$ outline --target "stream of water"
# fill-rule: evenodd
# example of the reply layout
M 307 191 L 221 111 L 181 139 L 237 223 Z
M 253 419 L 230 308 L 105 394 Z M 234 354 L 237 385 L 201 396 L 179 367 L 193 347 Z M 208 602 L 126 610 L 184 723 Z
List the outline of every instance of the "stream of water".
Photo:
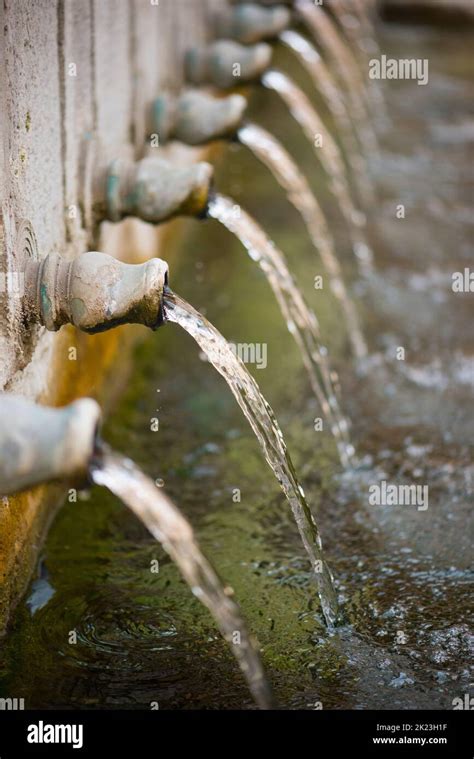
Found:
M 320 330 L 316 315 L 307 305 L 300 290 L 292 278 L 283 255 L 256 222 L 230 199 L 218 194 L 209 204 L 208 215 L 216 219 L 238 238 L 252 259 L 257 262 L 264 273 L 276 297 L 289 331 L 299 346 L 312 388 L 324 414 L 331 425 L 331 430 L 335 438 L 341 462 L 345 468 L 350 466 L 355 451 L 350 441 L 348 422 L 341 411 L 337 395 L 338 378 L 330 368 L 327 348 L 322 344 Z
M 305 177 L 283 145 L 266 130 L 254 124 L 248 124 L 240 128 L 238 135 L 239 141 L 250 149 L 270 170 L 281 186 L 286 190 L 288 199 L 300 213 L 316 250 L 318 251 L 329 277 L 332 291 L 340 302 L 355 358 L 364 358 L 367 354 L 367 346 L 362 333 L 356 308 L 349 294 L 343 279 L 341 268 L 335 251 L 334 244 L 322 211 Z
M 298 479 L 280 428 L 271 408 L 261 393 L 257 384 L 240 359 L 234 354 L 226 340 L 207 320 L 185 301 L 169 290 L 164 298 L 166 320 L 177 323 L 193 337 L 218 372 L 223 376 L 255 434 L 261 446 L 267 462 L 273 471 L 291 507 L 302 541 L 310 559 L 311 565 L 317 584 L 322 610 L 328 626 L 334 625 L 338 615 L 338 603 L 331 573 L 323 557 L 321 540 L 317 526 Z
M 350 41 L 354 53 L 354 57 L 363 72 L 367 69 L 370 57 L 380 57 L 380 48 L 378 43 L 374 21 L 372 14 L 375 9 L 362 0 L 356 0 L 348 4 L 346 0 L 332 0 L 331 7 L 335 18 L 346 39 Z M 372 80 L 369 84 L 368 98 L 372 113 L 372 119 L 376 122 L 386 122 L 388 117 L 386 105 L 380 81 Z
M 352 177 L 356 184 L 361 201 L 364 206 L 368 206 L 374 199 L 374 190 L 368 176 L 368 166 L 356 137 L 357 133 L 354 122 L 350 117 L 341 91 L 328 68 L 314 46 L 302 35 L 292 30 L 286 30 L 280 34 L 279 39 L 286 47 L 292 51 L 310 76 L 317 91 L 322 95 L 341 137 L 346 159 L 352 171 Z
M 379 52 L 379 47 L 375 35 L 373 21 L 370 15 L 370 11 L 364 2 L 358 2 L 358 0 L 348 3 L 344 0 L 331 0 L 331 9 L 335 19 L 342 31 L 344 35 L 349 41 L 355 51 L 356 56 L 365 60 L 369 52 L 375 54 Z
M 366 155 L 378 154 L 378 142 L 370 120 L 367 105 L 367 91 L 365 83 L 360 74 L 358 63 L 347 46 L 340 37 L 337 28 L 322 8 L 306 0 L 296 0 L 295 9 L 309 29 L 316 42 L 327 54 L 339 76 L 341 82 L 345 87 L 351 106 L 351 110 L 358 125 L 358 134 L 365 151 Z
M 237 660 L 257 704 L 263 709 L 270 709 L 272 705 L 272 696 L 258 653 L 252 642 L 239 608 L 232 598 L 233 590 L 223 585 L 215 571 L 198 546 L 191 526 L 177 508 L 161 489 L 138 469 L 132 461 L 103 447 L 100 455 L 91 472 L 94 483 L 106 487 L 130 508 L 175 562 L 193 593 L 211 612 L 224 638 L 228 643 Z
M 347 225 L 352 244 L 353 250 L 359 261 L 365 268 L 369 267 L 373 257 L 364 235 L 365 216 L 355 208 L 352 200 L 344 164 L 339 148 L 329 133 L 309 100 L 299 86 L 287 76 L 278 70 L 269 70 L 262 77 L 262 83 L 265 87 L 278 93 L 286 104 L 292 116 L 301 126 L 307 138 L 312 145 L 316 156 L 320 160 L 329 179 L 329 186 Z

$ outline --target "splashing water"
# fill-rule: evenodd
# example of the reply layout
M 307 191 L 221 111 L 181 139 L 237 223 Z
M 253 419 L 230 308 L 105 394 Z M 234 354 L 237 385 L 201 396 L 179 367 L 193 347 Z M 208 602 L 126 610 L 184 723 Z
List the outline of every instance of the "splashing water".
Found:
M 364 237 L 361 227 L 365 225 L 365 216 L 355 209 L 351 198 L 344 165 L 339 149 L 305 94 L 291 79 L 281 72 L 276 70 L 270 70 L 263 75 L 261 81 L 265 87 L 278 93 L 284 101 L 294 119 L 299 123 L 311 144 L 326 173 L 330 179 L 330 188 L 346 221 L 351 239 L 353 250 L 359 262 L 364 268 L 369 269 L 372 261 L 372 253 Z M 315 141 L 315 135 L 321 135 L 321 143 Z
M 225 640 L 229 643 L 249 686 L 256 703 L 263 709 L 272 709 L 272 696 L 258 653 L 253 644 L 237 605 L 230 597 L 231 589 L 224 587 L 211 565 L 201 552 L 189 523 L 166 495 L 128 459 L 112 452 L 104 445 L 100 456 L 92 468 L 91 475 L 95 483 L 106 487 L 127 505 L 160 543 L 177 565 L 193 593 L 212 613 Z M 239 642 L 235 642 L 235 633 L 239 633 Z
M 322 344 L 319 326 L 316 315 L 307 305 L 300 291 L 290 273 L 283 255 L 252 217 L 238 207 L 236 212 L 235 204 L 228 198 L 219 194 L 209 203 L 208 212 L 209 216 L 216 219 L 238 238 L 252 259 L 260 266 L 273 290 L 289 331 L 299 346 L 307 373 L 314 393 L 329 423 L 336 442 L 341 462 L 346 468 L 350 465 L 354 450 L 350 442 L 348 432 L 348 423 L 341 411 L 334 385 L 338 383 L 337 376 L 329 367 L 327 348 Z
M 340 303 L 346 319 L 346 323 L 354 354 L 358 359 L 367 356 L 367 347 L 359 323 L 357 311 L 348 293 L 342 276 L 342 272 L 334 248 L 334 244 L 321 209 L 306 179 L 284 147 L 268 132 L 255 124 L 248 124 L 238 130 L 238 140 L 248 147 L 271 171 L 281 186 L 286 190 L 288 199 L 300 213 L 305 223 L 314 246 L 319 251 L 321 258 L 330 278 L 331 289 Z
M 351 110 L 357 122 L 359 138 L 367 155 L 378 154 L 377 138 L 372 128 L 366 106 L 367 90 L 359 70 L 357 62 L 342 40 L 336 27 L 325 11 L 307 0 L 296 0 L 295 9 L 307 26 L 316 42 L 332 61 L 341 81 L 344 85 L 350 101 Z
M 332 626 L 337 620 L 337 600 L 331 573 L 323 557 L 321 540 L 317 526 L 297 477 L 280 428 L 271 408 L 261 393 L 257 384 L 242 362 L 234 353 L 225 339 L 203 316 L 177 295 L 167 289 L 164 295 L 165 320 L 177 323 L 192 336 L 218 372 L 223 376 L 260 443 L 267 462 L 273 471 L 290 505 L 303 543 L 309 557 L 316 581 L 323 614 L 328 625 Z
M 337 84 L 315 47 L 302 35 L 292 30 L 286 30 L 279 35 L 280 41 L 293 52 L 310 76 L 317 91 L 322 95 L 340 133 L 347 160 L 357 185 L 358 191 L 363 204 L 368 205 L 373 204 L 374 192 L 368 174 L 368 168 L 355 135 L 354 124 L 349 115 Z

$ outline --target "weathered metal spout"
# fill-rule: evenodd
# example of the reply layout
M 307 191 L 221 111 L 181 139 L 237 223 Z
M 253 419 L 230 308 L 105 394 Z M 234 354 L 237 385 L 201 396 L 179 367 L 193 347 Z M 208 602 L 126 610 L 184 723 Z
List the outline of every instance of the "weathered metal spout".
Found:
M 143 264 L 135 265 L 123 263 L 106 254 L 98 252 L 88 252 L 69 262 L 55 254 L 49 254 L 43 261 L 28 261 L 25 277 L 24 318 L 27 323 L 40 323 L 53 332 L 65 324 L 72 324 L 82 331 L 92 334 L 105 331 L 125 323 L 140 323 L 154 330 L 163 323 L 162 294 L 168 279 L 168 265 L 160 259 L 154 258 Z
M 190 90 L 176 99 L 169 95 L 162 95 L 153 102 L 151 113 L 150 133 L 155 133 L 159 136 L 160 144 L 174 138 L 189 145 L 200 145 L 216 139 L 234 136 L 241 124 L 247 101 L 242 95 L 234 94 L 221 98 L 217 98 L 196 90 Z
M 116 160 L 97 176 L 94 188 L 94 213 L 97 218 L 118 221 L 127 216 L 135 216 L 148 223 L 159 223 L 178 215 L 200 216 L 205 212 L 214 169 L 210 164 L 202 162 L 183 167 L 175 165 L 159 157 L 149 156 L 137 162 L 120 159 Z
M 94 456 L 101 413 L 98 404 L 91 399 L 81 399 L 65 407 L 57 409 L 43 407 L 17 396 L 5 394 L 0 396 L 0 495 L 10 495 L 39 484 L 57 480 L 75 481 L 79 484 L 86 482 L 89 466 Z
M 253 3 L 245 3 L 216 13 L 215 21 L 216 37 L 232 39 L 245 44 L 255 43 L 263 40 L 275 38 L 281 32 L 289 26 L 291 19 L 290 11 L 282 5 L 265 8 Z
M 221 88 L 229 88 L 257 80 L 268 67 L 271 61 L 272 49 L 266 42 L 251 46 L 245 46 L 230 40 L 219 40 L 205 47 L 199 48 L 193 48 L 186 53 L 185 60 L 185 71 L 188 82 L 196 85 L 211 84 Z

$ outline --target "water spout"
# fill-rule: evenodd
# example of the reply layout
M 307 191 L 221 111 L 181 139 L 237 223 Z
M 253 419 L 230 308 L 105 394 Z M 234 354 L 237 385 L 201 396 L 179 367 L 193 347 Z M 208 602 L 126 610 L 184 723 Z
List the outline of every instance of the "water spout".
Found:
M 202 162 L 186 166 L 177 166 L 157 156 L 149 156 L 137 162 L 122 159 L 118 159 L 96 173 L 93 189 L 93 215 L 99 221 L 106 219 L 116 222 L 128 216 L 135 216 L 149 223 L 159 223 L 178 215 L 200 216 L 204 211 L 206 206 L 214 168 L 210 164 Z
M 247 99 L 241 95 L 234 94 L 221 98 L 217 98 L 197 90 L 190 90 L 176 98 L 165 94 L 156 99 L 152 104 L 149 130 L 150 134 L 157 133 L 161 144 L 173 139 L 189 145 L 201 145 L 216 139 L 233 137 L 242 121 L 243 114 L 247 105 Z
M 238 6 L 226 9 L 217 13 L 215 19 L 215 29 L 217 38 L 226 38 L 235 40 L 244 44 L 254 43 L 273 38 L 289 25 L 291 19 L 291 15 L 288 9 L 281 5 L 271 8 L 265 8 L 253 3 L 244 3 Z
M 211 84 L 224 89 L 235 87 L 246 83 L 258 81 L 262 74 L 269 66 L 272 54 L 272 49 L 267 43 L 261 43 L 248 47 L 229 40 L 220 40 L 205 47 L 191 49 L 186 53 L 185 62 L 185 74 L 188 82 L 195 85 Z
M 17 396 L 2 394 L 0 398 L 0 495 L 7 496 L 43 483 L 59 480 L 69 480 L 84 485 L 87 481 L 89 465 L 94 455 L 100 418 L 100 409 L 96 402 L 90 399 L 81 399 L 65 407 L 54 409 L 41 406 Z
M 168 276 L 168 265 L 160 259 L 154 258 L 143 264 L 133 265 L 123 263 L 106 254 L 98 252 L 87 252 L 68 262 L 57 254 L 50 254 L 42 261 L 29 261 L 26 266 L 23 308 L 25 323 L 42 323 L 49 331 L 55 331 L 65 324 L 72 324 L 81 330 L 92 334 L 104 331 L 126 323 L 139 323 L 156 330 L 163 321 L 162 295 Z

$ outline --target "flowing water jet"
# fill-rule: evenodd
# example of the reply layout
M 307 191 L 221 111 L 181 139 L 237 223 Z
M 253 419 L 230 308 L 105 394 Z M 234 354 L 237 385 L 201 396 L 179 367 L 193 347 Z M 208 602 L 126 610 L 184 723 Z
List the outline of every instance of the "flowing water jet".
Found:
M 96 484 L 106 487 L 124 503 L 140 520 L 177 565 L 193 593 L 211 612 L 224 638 L 230 646 L 244 675 L 255 702 L 262 709 L 272 709 L 272 695 L 257 651 L 248 632 L 238 606 L 230 597 L 232 590 L 224 586 L 211 565 L 202 553 L 195 539 L 192 527 L 168 497 L 128 459 L 111 451 L 102 444 L 91 468 L 91 477 Z M 239 642 L 234 642 L 234 635 L 239 632 Z
M 375 35 L 374 24 L 366 7 L 364 2 L 358 2 L 358 0 L 348 3 L 344 0 L 331 0 L 331 10 L 336 21 L 345 35 L 356 49 L 356 52 L 366 57 L 368 52 L 376 54 L 379 50 Z
M 155 259 L 141 265 L 126 265 L 102 253 L 92 252 L 84 254 L 72 263 L 50 253 L 40 268 L 33 262 L 27 269 L 25 279 L 24 320 L 42 324 L 54 332 L 67 323 L 75 324 L 79 329 L 91 333 L 107 330 L 124 323 L 142 323 L 155 330 L 163 323 L 165 307 L 163 297 L 169 270 L 165 262 Z M 330 573 L 322 560 L 319 535 L 297 480 L 290 460 L 286 461 L 286 448 L 280 440 L 281 432 L 266 409 L 266 405 L 245 367 L 234 360 L 230 366 L 241 370 L 241 374 L 264 410 L 264 418 L 270 421 L 276 458 L 272 456 L 269 447 L 265 449 L 293 508 L 307 550 L 312 560 L 312 567 L 316 573 L 323 612 L 328 624 L 333 624 L 337 615 L 337 604 Z M 335 423 L 332 429 L 340 444 L 338 448 L 343 462 L 354 452 L 344 440 L 343 428 Z M 186 312 L 168 292 L 167 301 L 167 312 L 179 317 Z M 329 418 L 335 417 L 334 409 L 338 409 L 337 398 L 333 393 L 330 406 L 318 385 L 322 401 Z M 220 335 L 208 325 L 207 333 L 220 339 L 220 348 L 233 357 L 233 353 Z M 260 426 L 250 413 L 254 430 L 262 441 Z M 322 360 L 323 352 L 316 356 L 308 355 L 317 367 L 318 356 Z M 279 275 L 286 276 L 287 271 L 284 265 Z M 223 374 L 221 363 L 216 359 L 216 365 Z M 182 323 L 192 331 L 185 318 Z M 330 378 L 327 362 L 323 365 Z M 292 294 L 293 302 L 298 303 L 297 296 Z M 45 293 L 49 296 L 45 299 L 38 296 Z M 303 518 L 307 520 L 306 528 L 302 523 Z M 314 327 L 317 323 L 313 314 Z M 263 235 L 270 247 L 270 241 Z
M 370 205 L 373 201 L 374 191 L 368 175 L 368 167 L 356 137 L 357 131 L 354 122 L 350 117 L 338 85 L 315 47 L 303 35 L 291 30 L 286 30 L 278 36 L 283 45 L 292 51 L 311 78 L 316 89 L 323 98 L 339 132 L 345 152 L 346 158 L 357 186 L 358 192 L 364 206 Z
M 375 26 L 369 9 L 363 0 L 355 0 L 351 3 L 347 3 L 346 0 L 332 0 L 331 9 L 340 27 L 345 35 L 350 41 L 357 57 L 363 76 L 368 69 L 369 61 L 371 56 L 380 57 L 380 48 L 376 36 Z M 380 82 L 376 80 L 371 80 L 368 93 L 374 117 L 387 119 L 386 104 Z
M 299 212 L 306 226 L 315 249 L 319 252 L 325 268 L 329 275 L 332 292 L 339 301 L 346 320 L 346 324 L 354 355 L 359 359 L 367 355 L 367 346 L 360 327 L 357 311 L 344 283 L 341 268 L 335 252 L 334 244 L 321 209 L 306 179 L 284 147 L 269 132 L 254 124 L 247 124 L 239 129 L 238 138 L 241 143 L 247 146 L 262 163 L 268 167 L 281 186 L 286 190 L 288 199 Z
M 303 543 L 309 557 L 314 577 L 316 581 L 323 614 L 328 626 L 333 626 L 337 620 L 338 612 L 337 598 L 331 573 L 323 557 L 321 540 L 318 528 L 299 482 L 282 433 L 271 408 L 261 393 L 256 382 L 247 370 L 244 364 L 234 353 L 225 339 L 204 317 L 185 301 L 167 288 L 164 297 L 165 320 L 178 324 L 191 335 L 212 364 L 226 381 L 259 442 L 267 462 L 274 473 L 290 505 Z
M 297 12 L 310 31 L 315 41 L 326 53 L 328 57 L 332 61 L 341 81 L 344 85 L 350 99 L 351 109 L 357 122 L 359 136 L 367 156 L 378 153 L 378 145 L 377 138 L 371 125 L 367 105 L 367 89 L 359 71 L 358 64 L 340 37 L 337 28 L 323 9 L 306 0 L 296 0 L 295 7 Z
M 305 94 L 291 79 L 281 72 L 276 70 L 270 70 L 263 75 L 261 81 L 266 88 L 275 92 L 281 97 L 287 106 L 293 118 L 299 123 L 308 139 L 313 146 L 315 153 L 330 181 L 329 185 L 347 225 L 351 240 L 353 251 L 362 267 L 369 268 L 372 260 L 372 254 L 361 228 L 365 225 L 365 215 L 356 209 L 352 201 L 344 164 L 338 147 Z M 315 141 L 315 135 L 320 135 L 320 141 Z
M 290 274 L 284 256 L 253 218 L 239 207 L 236 214 L 235 204 L 229 198 L 218 194 L 209 204 L 208 215 L 217 220 L 238 238 L 253 261 L 257 262 L 265 275 L 274 293 L 289 330 L 300 349 L 305 367 L 314 393 L 329 423 L 336 442 L 341 462 L 345 468 L 351 465 L 354 449 L 349 438 L 349 424 L 341 411 L 335 387 L 338 382 L 336 373 L 330 369 L 327 348 L 323 345 L 318 321 L 316 315 L 307 305 L 300 290 Z
M 248 632 L 238 606 L 231 598 L 232 590 L 223 586 L 215 571 L 200 550 L 189 523 L 165 494 L 127 458 L 112 452 L 99 438 L 101 414 L 98 404 L 90 398 L 83 398 L 63 408 L 50 408 L 39 405 L 19 396 L 0 394 L 0 414 L 3 423 L 0 427 L 0 495 L 12 495 L 35 486 L 51 482 L 74 484 L 78 489 L 89 485 L 91 478 L 96 484 L 105 486 L 130 508 L 176 563 L 195 596 L 206 606 L 214 617 L 223 636 L 230 645 L 250 688 L 253 697 L 260 708 L 267 709 L 272 708 L 272 696 L 258 653 Z

